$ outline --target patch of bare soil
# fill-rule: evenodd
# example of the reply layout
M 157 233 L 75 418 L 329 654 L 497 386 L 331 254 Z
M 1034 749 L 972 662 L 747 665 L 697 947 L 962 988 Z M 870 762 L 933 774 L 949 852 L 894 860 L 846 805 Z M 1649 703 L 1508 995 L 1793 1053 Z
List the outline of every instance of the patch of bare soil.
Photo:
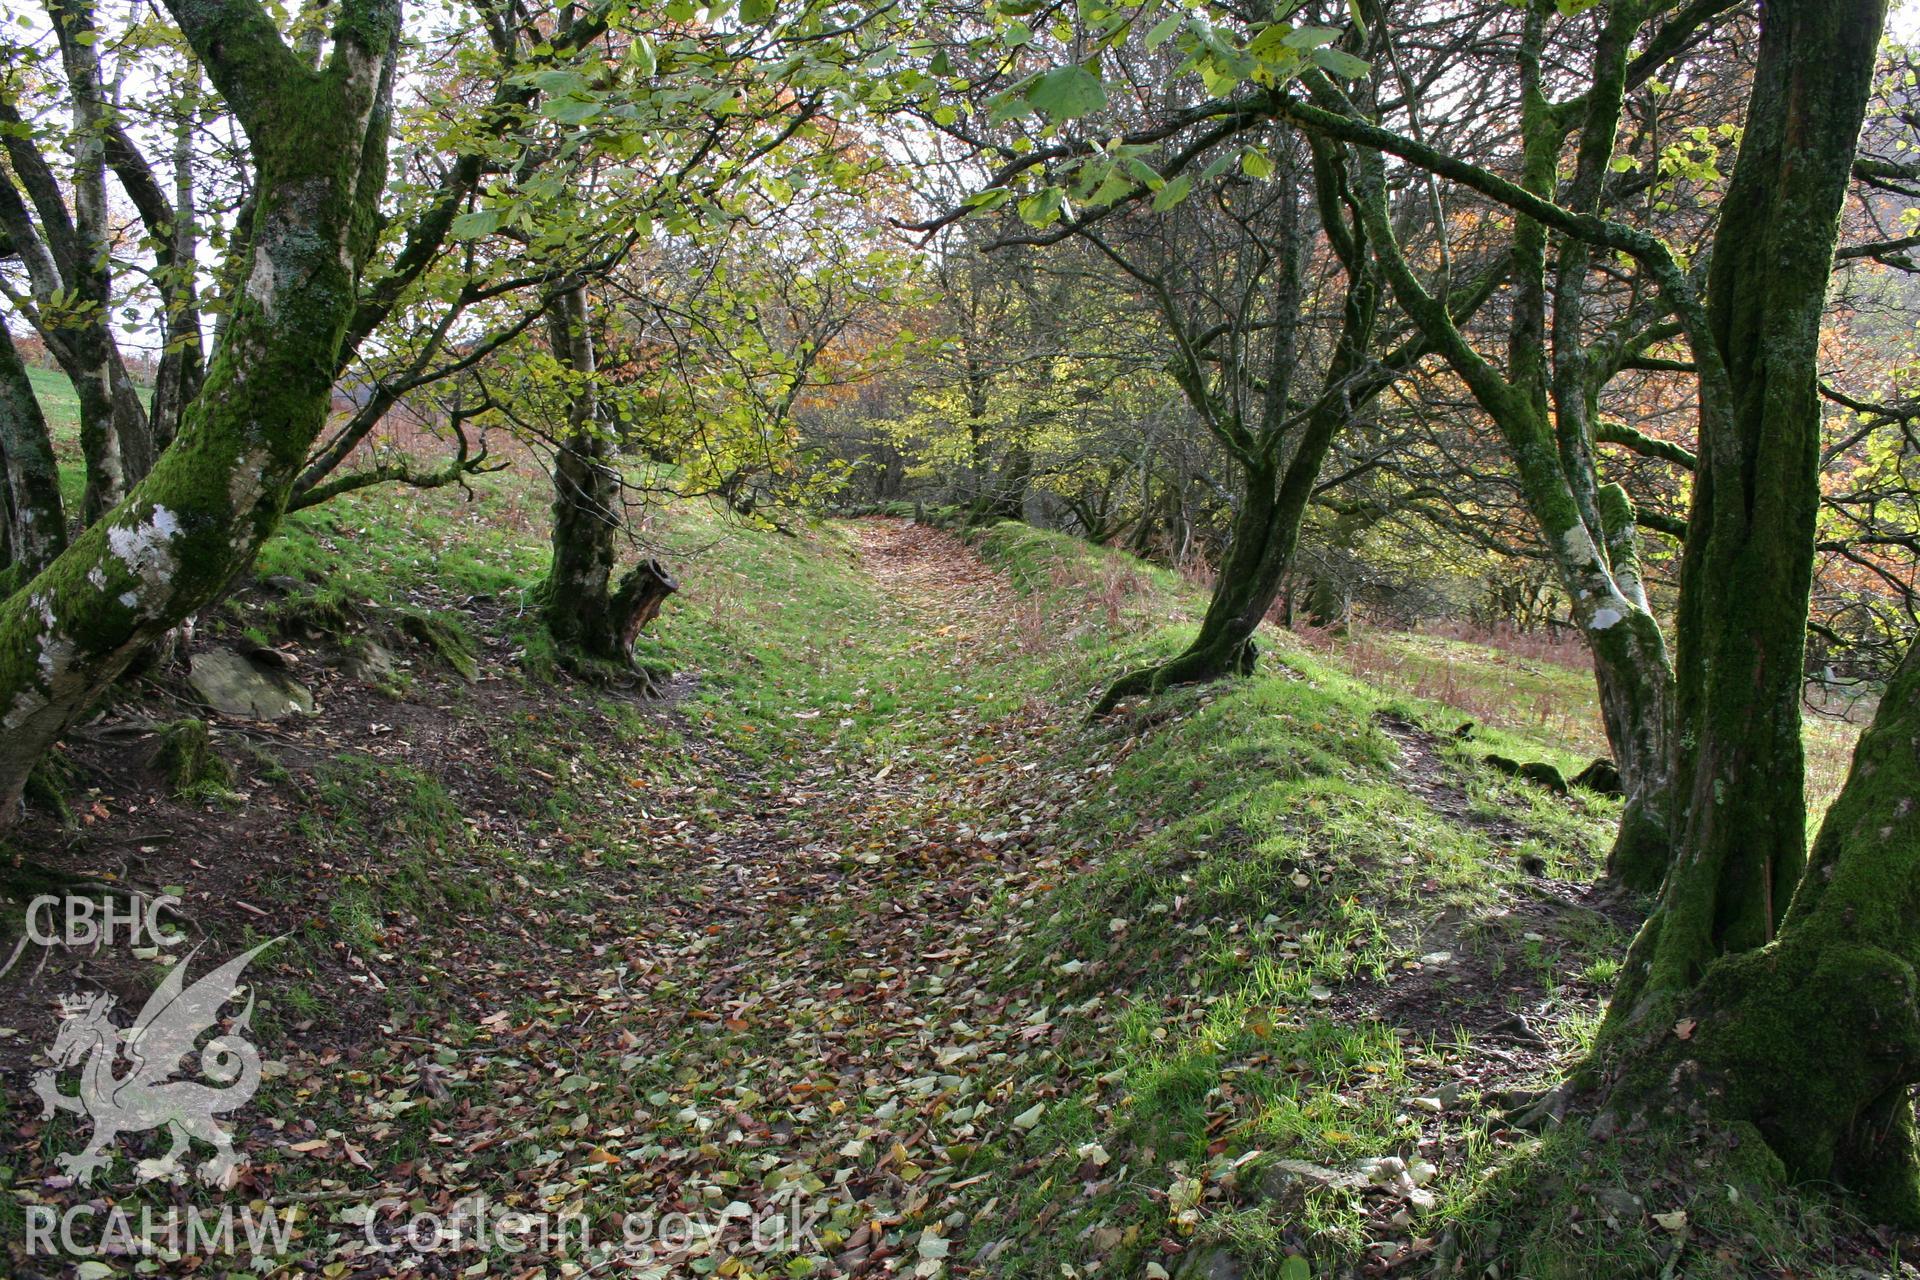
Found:
M 1438 753 L 1439 736 L 1414 722 L 1392 715 L 1377 715 L 1374 722 L 1393 740 L 1401 752 L 1404 788 L 1421 797 L 1428 806 L 1457 825 L 1475 828 L 1497 843 L 1514 844 L 1532 834 L 1523 824 L 1505 815 L 1487 815 L 1474 811 L 1468 794 Z
M 393 679 L 374 683 L 341 670 L 337 638 L 314 634 L 277 643 L 272 653 L 314 695 L 316 714 L 273 723 L 221 716 L 198 702 L 177 667 L 150 672 L 68 736 L 57 752 L 69 816 L 33 805 L 2 847 L 18 880 L 0 903 L 0 963 L 13 962 L 0 980 L 0 1075 L 12 1092 L 53 1034 L 63 994 L 112 994 L 126 1022 L 140 1009 L 162 965 L 199 946 L 205 961 L 266 938 L 315 939 L 331 934 L 323 920 L 343 885 L 378 883 L 391 874 L 395 843 L 441 838 L 421 830 L 404 794 L 382 794 L 387 769 L 402 768 L 445 789 L 465 829 L 490 846 L 540 851 L 530 818 L 555 780 L 532 769 L 509 781 L 493 768 L 501 732 L 571 711 L 569 728 L 605 750 L 617 750 L 616 728 L 593 709 L 606 690 L 567 683 L 529 689 L 514 669 L 496 605 L 465 606 L 483 646 L 476 679 L 465 681 L 425 646 L 396 639 Z M 280 995 L 296 986 L 327 995 L 286 1014 L 281 1032 L 307 1042 L 348 1048 L 371 1034 L 385 991 L 411 969 L 410 940 L 428 931 L 403 916 L 376 922 L 378 949 L 319 944 L 271 949 L 248 970 L 270 1008 L 290 1009 Z M 185 716 L 207 721 L 216 751 L 234 770 L 232 793 L 223 798 L 178 797 L 152 765 L 162 726 Z M 71 893 L 112 905 L 113 933 L 96 912 L 91 942 L 45 946 L 21 932 L 33 896 Z M 179 900 L 155 920 L 177 943 L 162 946 L 123 919 L 164 894 Z M 60 908 L 42 907 L 34 923 L 39 934 L 67 933 Z M 351 826 L 335 801 L 356 780 Z M 537 950 L 537 934 L 505 932 Z
M 1443 1034 L 1459 1029 L 1524 1048 L 1545 1049 L 1552 1024 L 1581 1009 L 1568 1007 L 1566 997 L 1598 1007 L 1600 991 L 1570 993 L 1556 982 L 1555 958 L 1569 936 L 1593 937 L 1595 931 L 1629 933 L 1638 924 L 1637 908 L 1606 884 L 1553 879 L 1542 861 L 1512 850 L 1535 833 L 1513 816 L 1477 812 L 1454 771 L 1439 754 L 1439 736 L 1398 716 L 1381 715 L 1374 722 L 1398 745 L 1402 758 L 1402 785 L 1449 822 L 1475 831 L 1518 859 L 1519 897 L 1508 906 L 1475 917 L 1443 912 L 1417 941 L 1422 953 L 1435 959 L 1396 979 L 1387 1002 L 1371 1005 L 1375 1015 L 1397 1025 Z

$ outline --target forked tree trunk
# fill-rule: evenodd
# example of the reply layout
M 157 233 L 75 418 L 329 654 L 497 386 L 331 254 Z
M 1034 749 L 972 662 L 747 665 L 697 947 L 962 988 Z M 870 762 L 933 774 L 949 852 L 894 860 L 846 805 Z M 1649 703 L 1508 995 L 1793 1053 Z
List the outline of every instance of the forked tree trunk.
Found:
M 148 428 L 155 457 L 175 438 L 183 410 L 198 396 L 204 372 L 198 291 L 196 278 L 199 249 L 198 211 L 192 169 L 194 130 L 199 114 L 200 85 L 197 67 L 188 66 L 184 100 L 176 123 L 173 151 L 174 191 L 171 203 L 170 250 L 164 266 L 162 295 L 165 304 L 167 343 L 159 362 Z
M 551 568 L 543 589 L 542 612 L 548 631 L 563 650 L 622 666 L 631 664 L 638 632 L 655 617 L 667 597 L 678 590 L 678 583 L 661 562 L 647 558 L 614 581 L 618 561 L 621 497 L 619 478 L 608 460 L 606 443 L 588 439 L 559 445 L 555 461 Z
M 1338 414 L 1328 411 L 1307 435 L 1281 480 L 1267 467 L 1247 471 L 1247 493 L 1235 515 L 1230 542 L 1198 633 L 1181 654 L 1162 664 L 1128 674 L 1111 684 L 1095 707 L 1095 715 L 1106 714 L 1125 698 L 1157 693 L 1176 686 L 1253 673 L 1257 659 L 1256 632 L 1272 608 L 1297 549 L 1302 522 L 1328 448 L 1340 422 Z
M 1532 346 L 1535 335 L 1549 336 L 1538 354 L 1515 352 L 1511 361 L 1526 386 L 1544 386 L 1552 411 L 1552 436 L 1573 508 L 1601 545 L 1608 577 L 1607 590 L 1626 601 L 1623 636 L 1606 635 L 1605 613 L 1593 610 L 1581 619 L 1590 639 L 1603 718 L 1626 796 L 1622 817 L 1608 861 L 1609 878 L 1641 892 L 1658 889 L 1671 857 L 1673 675 L 1664 638 L 1650 608 L 1642 572 L 1634 508 L 1622 485 L 1601 485 L 1595 458 L 1595 429 L 1611 362 L 1594 351 L 1588 301 L 1595 250 L 1579 237 L 1562 237 L 1550 271 L 1545 258 L 1546 227 L 1523 219 L 1517 253 L 1529 262 L 1523 276 L 1540 312 L 1531 323 L 1515 325 L 1513 337 Z M 1558 113 L 1544 110 L 1544 60 L 1535 52 L 1523 57 L 1530 189 L 1582 213 L 1598 212 L 1606 197 L 1638 30 L 1648 11 L 1622 5 L 1601 22 L 1593 56 L 1594 82 L 1586 94 L 1576 137 L 1572 177 L 1558 193 L 1562 129 Z M 1600 584 L 1574 580 L 1582 569 L 1569 556 L 1562 573 L 1578 614 L 1583 596 Z
M 1710 272 L 1712 351 L 1726 366 L 1731 404 L 1702 403 L 1701 462 L 1681 584 L 1679 686 L 1681 840 L 1655 913 L 1633 944 L 1593 1062 L 1610 1110 L 1621 1115 L 1675 1112 L 1716 1125 L 1751 1123 L 1792 1177 L 1835 1181 L 1864 1193 L 1880 1216 L 1920 1226 L 1920 1174 L 1910 1090 L 1920 1076 L 1920 653 L 1909 651 L 1857 753 L 1806 869 L 1799 705 L 1818 484 L 1817 347 L 1834 242 L 1885 13 L 1885 0 L 1771 0 L 1766 9 L 1749 117 Z
M 396 0 L 344 0 L 328 65 L 310 70 L 284 45 L 270 17 L 252 0 L 207 4 L 168 0 L 174 17 L 248 135 L 257 166 L 247 288 L 236 292 L 222 343 L 177 441 L 131 494 L 0 607 L 0 826 L 13 822 L 27 773 L 49 745 L 105 690 L 139 652 L 214 597 L 274 530 L 292 481 L 327 416 L 337 355 L 356 302 L 358 277 L 375 240 L 377 202 L 383 189 L 399 10 Z
M 1255 633 L 1274 605 L 1297 550 L 1301 527 L 1335 437 L 1345 426 L 1393 381 L 1393 373 L 1368 368 L 1382 287 L 1367 250 L 1367 237 L 1351 199 L 1342 157 L 1333 148 L 1313 146 L 1315 188 L 1321 223 L 1347 274 L 1341 330 L 1315 400 L 1283 466 L 1277 437 L 1266 435 L 1253 447 L 1237 449 L 1245 485 L 1243 502 L 1235 514 L 1230 542 L 1198 633 L 1185 651 L 1164 663 L 1127 673 L 1112 683 L 1097 702 L 1093 714 L 1106 715 L 1127 697 L 1153 694 L 1175 686 L 1252 673 L 1257 659 Z M 1267 394 L 1285 399 L 1294 351 L 1288 347 L 1277 354 Z M 1197 383 L 1186 389 L 1198 412 L 1209 413 L 1208 395 Z M 1280 308 L 1298 307 L 1298 295 L 1283 281 Z
M 543 590 L 542 612 L 549 633 L 564 651 L 623 666 L 631 664 L 634 639 L 679 585 L 659 562 L 647 559 L 614 582 L 624 510 L 617 445 L 600 422 L 594 378 L 596 362 L 587 294 L 582 287 L 559 294 L 548 305 L 546 316 L 550 347 L 567 374 L 567 421 L 555 446 L 551 568 Z
M 985 513 L 992 518 L 1007 520 L 1024 521 L 1026 517 L 1026 502 L 1032 478 L 1033 462 L 1032 452 L 1024 445 L 1016 442 L 1008 446 L 1004 453 L 999 474 L 994 478 Z
M 1130 673 L 1112 682 L 1094 708 L 1094 715 L 1106 715 L 1126 698 L 1154 694 L 1177 685 L 1206 682 L 1233 675 L 1251 675 L 1258 655 L 1253 636 L 1278 592 L 1297 537 L 1298 520 L 1288 521 L 1281 509 L 1272 468 L 1247 469 L 1245 495 L 1235 514 L 1226 556 L 1219 568 L 1209 603 L 1198 632 L 1183 652 L 1166 662 Z
M 68 273 L 76 311 L 64 327 L 69 371 L 80 406 L 82 450 L 87 470 L 82 518 L 93 522 L 125 495 L 130 464 L 151 461 L 144 437 L 145 415 L 117 353 L 111 334 L 111 267 L 106 182 L 107 106 L 101 78 L 91 0 L 55 0 L 49 5 L 72 101 L 74 249 Z
M 1665 813 L 1673 807 L 1668 770 L 1649 766 L 1669 739 L 1672 672 L 1661 631 L 1647 607 L 1636 556 L 1619 556 L 1625 526 L 1606 518 L 1592 461 L 1591 410 L 1614 367 L 1595 351 L 1581 321 L 1588 250 L 1567 241 L 1550 291 L 1548 272 L 1549 224 L 1564 236 L 1588 236 L 1607 225 L 1598 215 L 1616 143 L 1623 94 L 1632 81 L 1638 34 L 1653 12 L 1648 6 L 1620 4 L 1601 8 L 1586 92 L 1556 104 L 1549 99 L 1547 25 L 1552 5 L 1528 4 L 1516 52 L 1521 78 L 1519 175 L 1513 182 L 1355 117 L 1352 103 L 1313 74 L 1306 78 L 1314 102 L 1284 101 L 1283 113 L 1311 131 L 1357 143 L 1364 149 L 1354 182 L 1363 219 L 1394 293 L 1423 336 L 1447 362 L 1500 431 L 1523 497 L 1594 658 L 1608 729 L 1632 795 L 1615 868 L 1646 887 L 1659 882 Z M 1398 242 L 1383 151 L 1489 193 L 1516 211 L 1509 263 L 1512 287 L 1505 372 L 1495 366 L 1461 333 L 1444 301 L 1424 286 Z M 1578 139 L 1573 179 L 1567 182 L 1563 165 L 1569 136 Z M 1572 211 L 1552 203 L 1563 189 Z M 1386 21 L 1378 6 L 1367 4 L 1377 23 Z

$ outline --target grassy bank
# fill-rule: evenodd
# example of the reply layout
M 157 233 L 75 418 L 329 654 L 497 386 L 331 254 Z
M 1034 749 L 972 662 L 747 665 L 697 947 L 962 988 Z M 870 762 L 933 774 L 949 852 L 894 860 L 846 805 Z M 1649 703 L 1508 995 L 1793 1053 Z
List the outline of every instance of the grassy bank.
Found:
M 1842 1274 L 1858 1239 L 1829 1205 L 1763 1185 L 1702 1185 L 1705 1151 L 1640 1150 L 1628 1139 L 1601 1165 L 1566 1133 L 1541 1138 L 1505 1123 L 1509 1094 L 1553 1081 L 1586 1047 L 1636 917 L 1635 905 L 1591 894 L 1616 814 L 1614 802 L 1578 792 L 1565 799 L 1498 775 L 1480 762 L 1488 751 L 1577 769 L 1601 744 L 1566 728 L 1592 708 L 1590 676 L 1462 641 L 1409 636 L 1330 644 L 1271 634 L 1261 672 L 1246 682 L 1177 694 L 1086 740 L 1125 736 L 1102 800 L 1066 814 L 1065 829 L 1106 852 L 1052 895 L 1011 982 L 1042 985 L 1072 971 L 1061 998 L 1091 1006 L 1067 1038 L 1057 1106 L 1006 1158 L 1021 1170 L 995 1265 L 1010 1274 L 1064 1275 L 1096 1263 L 1115 1274 L 1312 1275 L 1434 1266 L 1532 1276 Z M 1027 670 L 1067 702 L 1128 666 L 1176 652 L 1200 603 L 1181 580 L 1119 556 L 1010 524 L 977 536 L 977 547 L 1027 591 L 1035 614 L 1064 624 Z M 1571 712 L 1540 718 L 1512 693 L 1527 684 Z M 1379 654 L 1396 650 L 1412 680 L 1381 680 Z M 1465 710 L 1477 721 L 1469 738 L 1454 736 Z M 1394 687 L 1423 686 L 1443 698 L 1412 697 Z

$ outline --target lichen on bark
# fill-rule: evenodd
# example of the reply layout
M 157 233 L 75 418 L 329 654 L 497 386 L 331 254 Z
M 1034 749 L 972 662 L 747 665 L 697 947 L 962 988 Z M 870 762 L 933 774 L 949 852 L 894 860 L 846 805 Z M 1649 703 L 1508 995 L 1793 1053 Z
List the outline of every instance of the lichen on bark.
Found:
M 172 0 L 169 9 L 248 135 L 256 168 L 251 233 L 239 239 L 274 267 L 265 286 L 236 296 L 200 394 L 184 413 L 180 435 L 137 487 L 0 607 L 0 822 L 12 822 L 21 788 L 33 763 L 145 647 L 215 596 L 275 528 L 290 484 L 327 415 L 338 354 L 356 303 L 359 273 L 373 244 L 376 205 L 386 177 L 386 147 L 399 14 L 397 0 L 348 0 L 338 8 L 332 57 L 317 71 L 298 62 L 257 0 Z

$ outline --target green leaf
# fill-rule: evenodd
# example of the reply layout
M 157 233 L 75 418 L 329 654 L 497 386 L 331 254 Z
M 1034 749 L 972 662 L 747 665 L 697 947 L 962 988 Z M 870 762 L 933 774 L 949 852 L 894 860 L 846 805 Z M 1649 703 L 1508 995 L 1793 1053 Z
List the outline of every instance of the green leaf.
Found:
M 1117 170 L 1110 172 L 1088 198 L 1085 203 L 1096 208 L 1105 207 L 1114 203 L 1129 194 L 1133 189 L 1135 184 Z
M 453 237 L 458 240 L 475 240 L 491 234 L 501 225 L 501 213 L 497 208 L 483 208 L 461 214 L 453 220 L 450 230 Z
M 1022 220 L 1035 227 L 1046 227 L 1058 219 L 1063 201 L 1062 192 L 1057 188 L 1050 187 L 1022 200 L 1017 209 Z
M 1250 149 L 1241 156 L 1241 168 L 1248 177 L 1261 181 L 1271 176 L 1274 166 L 1270 157 L 1260 150 Z
M 629 45 L 627 55 L 637 78 L 644 79 L 652 77 L 657 69 L 657 55 L 653 43 L 645 35 L 637 35 Z
M 1165 185 L 1164 179 L 1149 165 L 1135 156 L 1128 156 L 1123 160 L 1127 170 L 1135 181 L 1151 190 L 1160 191 Z
M 542 104 L 540 114 L 561 124 L 574 125 L 582 124 L 597 117 L 602 112 L 602 103 L 596 98 L 569 95 L 565 97 L 551 99 Z
M 1107 92 L 1100 79 L 1078 65 L 1056 69 L 1040 77 L 1026 93 L 1028 103 L 1054 121 L 1058 122 L 1083 116 L 1106 105 Z
M 1282 1264 L 1280 1270 L 1280 1280 L 1311 1280 L 1311 1265 L 1303 1256 L 1291 1255 Z
M 1287 47 L 1303 50 L 1310 50 L 1332 44 L 1342 33 L 1337 29 L 1307 26 L 1295 29 L 1285 36 L 1282 42 Z
M 1182 175 L 1159 190 L 1152 203 L 1153 211 L 1163 212 L 1176 206 L 1184 200 L 1189 193 L 1192 185 L 1191 177 Z
M 1149 50 L 1157 49 L 1178 31 L 1185 21 L 1185 15 L 1176 13 L 1175 15 L 1165 18 L 1151 29 L 1146 38 L 1146 45 Z
M 544 93 L 556 95 L 560 95 L 586 89 L 587 85 L 585 79 L 578 72 L 568 69 L 548 69 L 536 73 L 532 78 L 533 84 Z
M 1310 51 L 1313 61 L 1332 74 L 1348 79 L 1359 79 L 1369 74 L 1372 68 L 1367 61 L 1337 48 L 1323 47 Z
M 1018 118 L 1033 110 L 1033 106 L 1025 94 L 1017 86 L 988 99 L 988 120 L 990 125 L 999 125 Z

